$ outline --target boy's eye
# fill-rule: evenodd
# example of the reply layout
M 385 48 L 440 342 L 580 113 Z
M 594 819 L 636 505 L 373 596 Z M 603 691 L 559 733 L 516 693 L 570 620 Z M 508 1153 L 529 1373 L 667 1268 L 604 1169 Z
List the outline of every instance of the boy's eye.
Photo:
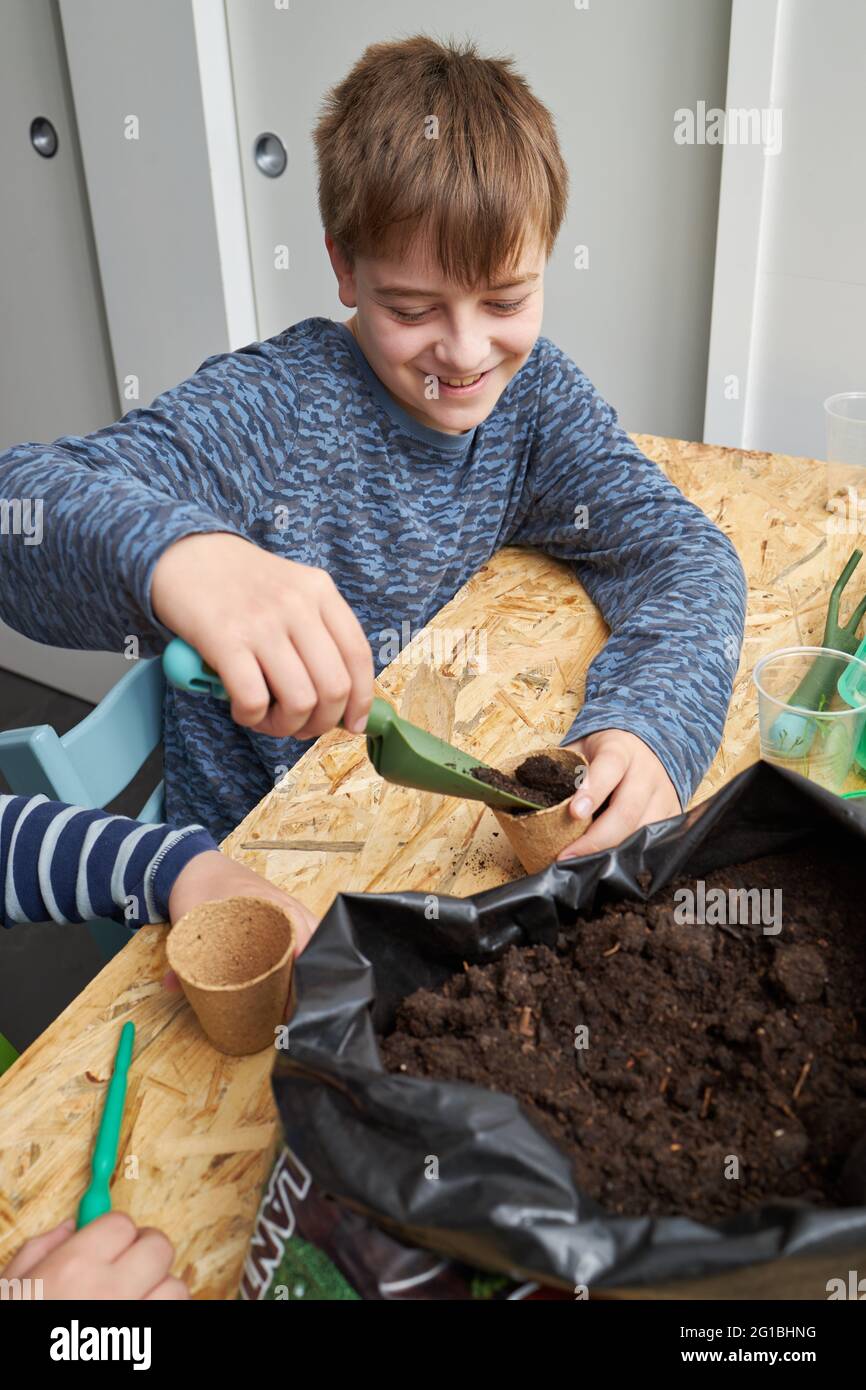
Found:
M 488 302 L 488 307 L 501 314 L 513 313 L 525 303 L 528 296 L 514 301 L 500 301 Z M 393 308 L 389 311 L 401 322 L 414 323 L 422 321 L 431 310 L 408 312 Z

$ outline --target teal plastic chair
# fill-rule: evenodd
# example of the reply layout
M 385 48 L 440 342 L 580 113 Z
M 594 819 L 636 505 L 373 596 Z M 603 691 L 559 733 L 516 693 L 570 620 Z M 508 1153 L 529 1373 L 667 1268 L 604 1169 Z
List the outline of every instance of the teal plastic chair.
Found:
M 164 679 L 160 659 L 138 661 L 76 727 L 60 737 L 49 724 L 0 732 L 0 769 L 15 795 L 43 794 L 52 799 L 90 808 L 102 808 L 125 788 L 161 740 Z M 97 920 L 87 925 L 106 959 L 115 954 L 129 940 L 129 929 L 111 920 Z M 164 820 L 164 786 L 161 780 L 136 818 L 147 824 Z

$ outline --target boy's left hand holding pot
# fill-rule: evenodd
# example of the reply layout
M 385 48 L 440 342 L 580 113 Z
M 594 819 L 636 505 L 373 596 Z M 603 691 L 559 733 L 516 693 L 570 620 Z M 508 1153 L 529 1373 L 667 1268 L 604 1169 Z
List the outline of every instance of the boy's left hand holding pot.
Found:
M 589 765 L 584 781 L 571 800 L 570 813 L 578 820 L 593 814 L 610 797 L 609 804 L 583 835 L 559 853 L 557 860 L 582 857 L 616 846 L 641 826 L 680 815 L 682 809 L 674 785 L 660 760 L 638 736 L 624 730 L 606 729 L 564 745 L 582 753 Z

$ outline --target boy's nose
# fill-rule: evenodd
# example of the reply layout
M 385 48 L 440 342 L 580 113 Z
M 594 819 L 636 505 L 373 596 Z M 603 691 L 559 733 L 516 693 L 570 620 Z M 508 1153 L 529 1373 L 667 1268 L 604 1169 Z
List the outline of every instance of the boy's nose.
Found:
M 491 345 L 488 335 L 476 330 L 469 329 L 451 333 L 442 338 L 434 351 L 434 358 L 437 363 L 436 372 L 442 376 L 468 376 L 488 370 L 491 353 Z

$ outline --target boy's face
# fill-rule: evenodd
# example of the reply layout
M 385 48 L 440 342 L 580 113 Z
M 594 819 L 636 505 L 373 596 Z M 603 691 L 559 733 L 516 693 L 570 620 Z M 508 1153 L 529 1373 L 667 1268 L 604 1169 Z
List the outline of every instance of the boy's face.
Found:
M 494 285 L 469 292 L 453 287 L 434 266 L 414 253 L 398 261 L 358 256 L 351 270 L 328 235 L 325 242 L 338 280 L 341 303 L 358 311 L 348 323 L 369 364 L 394 399 L 412 416 L 431 428 L 453 435 L 468 431 L 487 417 L 504 389 L 529 356 L 541 330 L 545 255 L 541 246 L 526 251 L 516 272 L 495 279 Z M 448 383 L 480 376 L 468 386 Z

